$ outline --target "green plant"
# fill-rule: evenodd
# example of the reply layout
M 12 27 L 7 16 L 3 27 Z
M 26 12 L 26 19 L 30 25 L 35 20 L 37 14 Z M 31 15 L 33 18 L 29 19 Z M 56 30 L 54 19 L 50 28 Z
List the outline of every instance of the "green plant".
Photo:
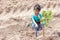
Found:
M 51 10 L 45 11 L 46 10 L 42 11 L 42 14 L 43 18 L 42 18 L 45 25 L 46 26 L 48 26 L 48 24 L 52 18 L 52 11 Z

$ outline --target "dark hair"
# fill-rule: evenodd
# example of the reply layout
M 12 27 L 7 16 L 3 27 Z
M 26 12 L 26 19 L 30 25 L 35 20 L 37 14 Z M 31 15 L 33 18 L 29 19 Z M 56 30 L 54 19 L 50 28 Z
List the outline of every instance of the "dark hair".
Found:
M 36 10 L 40 11 L 41 9 L 40 5 L 38 4 L 37 3 L 34 7 L 34 10 Z

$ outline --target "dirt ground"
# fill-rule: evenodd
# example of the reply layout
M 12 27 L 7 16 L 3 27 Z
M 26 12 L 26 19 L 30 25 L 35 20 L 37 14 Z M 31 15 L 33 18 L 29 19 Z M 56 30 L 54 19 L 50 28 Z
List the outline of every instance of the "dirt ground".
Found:
M 60 0 L 0 0 L 0 40 L 60 40 L 60 8 L 59 10 L 60 6 Z M 39 31 L 38 35 L 39 35 L 36 39 L 35 34 L 35 30 L 34 30 L 29 27 L 28 26 L 28 25 L 31 21 L 31 16 L 33 12 L 33 6 L 37 3 L 39 3 L 40 4 L 42 9 L 41 10 L 42 13 L 42 10 L 52 10 L 53 14 L 52 13 L 53 18 L 52 18 L 51 22 L 50 22 L 48 27 L 44 28 L 44 36 L 44 38 L 42 33 L 43 31 L 43 30 Z

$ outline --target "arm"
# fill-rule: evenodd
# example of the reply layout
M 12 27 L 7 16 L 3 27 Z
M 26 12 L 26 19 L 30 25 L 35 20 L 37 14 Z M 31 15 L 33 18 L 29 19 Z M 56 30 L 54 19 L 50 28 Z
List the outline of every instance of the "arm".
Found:
M 44 17 L 43 19 L 42 14 L 39 14 L 38 16 L 40 20 L 40 22 L 43 22 L 44 21 Z
M 38 26 L 33 17 L 32 16 L 32 20 L 36 26 L 37 28 Z

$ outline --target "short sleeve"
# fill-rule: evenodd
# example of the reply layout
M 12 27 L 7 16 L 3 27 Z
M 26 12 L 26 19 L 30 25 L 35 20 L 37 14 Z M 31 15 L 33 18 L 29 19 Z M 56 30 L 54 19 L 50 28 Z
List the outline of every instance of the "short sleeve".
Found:
M 42 19 L 42 15 L 43 14 L 39 13 L 40 18 Z
M 34 16 L 32 14 L 32 20 L 34 20 Z

